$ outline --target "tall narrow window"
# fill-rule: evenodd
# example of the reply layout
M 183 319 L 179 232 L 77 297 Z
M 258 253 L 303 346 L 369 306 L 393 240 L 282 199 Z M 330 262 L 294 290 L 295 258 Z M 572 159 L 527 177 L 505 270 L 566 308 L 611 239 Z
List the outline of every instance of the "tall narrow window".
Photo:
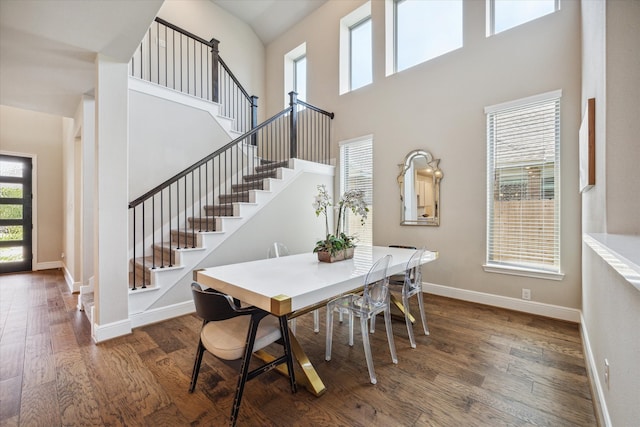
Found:
M 348 235 L 355 235 L 358 239 L 358 244 L 363 245 L 372 245 L 373 241 L 372 233 L 373 209 L 373 173 L 372 138 L 369 136 L 340 143 L 340 194 L 353 189 L 360 189 L 364 191 L 365 195 L 365 200 L 369 209 L 368 217 L 364 225 L 361 225 L 360 218 L 354 215 L 350 212 L 347 213 L 345 224 L 345 233 Z
M 307 68 L 306 47 L 306 43 L 301 44 L 284 55 L 284 99 L 284 108 L 289 107 L 290 99 L 289 93 L 294 91 L 298 94 L 298 98 L 307 102 Z
M 354 90 L 369 84 L 372 82 L 372 39 L 371 32 L 372 26 L 370 16 L 364 20 L 356 24 L 349 28 L 350 40 L 350 89 Z
M 371 2 L 368 1 L 342 18 L 340 22 L 339 77 L 339 92 L 341 95 L 372 83 L 373 79 L 372 68 L 372 33 Z
M 294 91 L 298 94 L 297 98 L 306 101 L 307 99 L 307 64 L 306 55 L 294 60 L 293 65 L 294 63 Z
M 487 35 L 493 35 L 533 20 L 548 14 L 558 11 L 560 7 L 560 0 L 487 0 Z
M 560 166 L 560 90 L 514 102 L 486 108 L 488 145 L 487 196 L 487 267 L 504 268 L 505 272 L 522 271 L 560 273 L 560 230 L 559 215 L 560 199 L 559 188 Z
M 463 46 L 463 34 L 462 30 L 463 18 L 462 13 L 463 9 L 461 0 L 395 0 L 394 14 L 395 18 L 395 71 L 400 71 L 459 48 Z

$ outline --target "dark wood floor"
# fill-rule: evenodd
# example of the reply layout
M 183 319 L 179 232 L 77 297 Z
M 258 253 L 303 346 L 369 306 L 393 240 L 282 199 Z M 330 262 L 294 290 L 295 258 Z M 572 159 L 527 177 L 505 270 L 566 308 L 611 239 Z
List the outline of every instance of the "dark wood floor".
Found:
M 298 319 L 298 337 L 328 388 L 326 393 L 318 399 L 302 388 L 293 396 L 284 377 L 273 371 L 248 383 L 240 413 L 239 425 L 252 426 L 570 426 L 596 426 L 578 325 L 515 312 L 433 296 L 425 297 L 431 336 L 416 334 L 418 349 L 410 349 L 404 322 L 393 322 L 399 365 L 391 364 L 382 320 L 372 338 L 378 385 L 370 385 L 360 339 L 352 349 L 346 343 L 346 325 L 335 326 L 333 361 L 324 362 L 324 332 L 316 336 L 311 330 L 312 316 L 304 316 Z M 200 321 L 191 315 L 137 329 L 130 335 L 97 345 L 91 342 L 89 322 L 76 309 L 76 296 L 69 293 L 59 270 L 0 276 L 0 389 L 2 426 L 147 426 L 226 426 L 236 383 L 235 370 L 206 354 L 196 393 L 187 392 Z

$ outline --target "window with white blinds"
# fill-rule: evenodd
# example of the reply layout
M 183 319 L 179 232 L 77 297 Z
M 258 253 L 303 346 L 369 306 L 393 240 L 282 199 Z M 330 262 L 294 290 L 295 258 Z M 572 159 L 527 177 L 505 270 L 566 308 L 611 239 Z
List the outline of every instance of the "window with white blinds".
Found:
M 373 208 L 373 163 L 372 146 L 373 142 L 371 136 L 361 138 L 340 143 L 340 196 L 349 190 L 358 189 L 364 190 L 365 196 L 365 201 L 369 209 L 368 215 L 364 225 L 361 225 L 360 218 L 350 212 L 347 213 L 345 224 L 345 233 L 348 235 L 353 235 L 357 237 L 357 244 L 364 245 L 373 245 L 373 240 L 372 236 Z
M 560 164 L 559 160 L 560 142 L 560 90 L 518 101 L 486 108 L 488 148 L 487 197 L 487 266 L 555 273 L 560 273 L 560 226 L 559 219 L 560 195 L 559 190 Z

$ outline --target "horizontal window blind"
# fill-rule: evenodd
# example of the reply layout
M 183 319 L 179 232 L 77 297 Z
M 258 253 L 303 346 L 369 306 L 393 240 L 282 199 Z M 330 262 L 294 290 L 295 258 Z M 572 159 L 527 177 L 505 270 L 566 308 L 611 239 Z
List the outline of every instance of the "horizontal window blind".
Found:
M 487 237 L 487 264 L 560 272 L 559 173 L 560 97 L 519 105 L 512 104 L 505 109 L 492 109 L 487 115 L 488 148 L 487 198 L 488 212 Z
M 340 195 L 350 190 L 359 189 L 364 191 L 366 203 L 369 209 L 368 215 L 364 225 L 361 225 L 360 218 L 350 212 L 347 212 L 345 224 L 345 233 L 348 235 L 354 235 L 358 239 L 357 244 L 364 245 L 373 245 L 373 240 L 372 236 L 373 208 L 373 168 L 372 139 L 369 138 L 345 143 L 340 146 L 340 162 L 341 166 L 340 181 Z

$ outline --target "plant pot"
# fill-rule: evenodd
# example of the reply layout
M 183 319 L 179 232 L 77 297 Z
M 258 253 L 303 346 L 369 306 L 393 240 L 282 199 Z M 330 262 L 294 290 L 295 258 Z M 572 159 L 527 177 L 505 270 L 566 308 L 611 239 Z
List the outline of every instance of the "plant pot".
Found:
M 321 251 L 317 252 L 318 256 L 318 260 L 321 262 L 325 262 L 330 263 L 344 260 L 348 259 L 353 258 L 355 248 L 351 247 L 344 250 L 336 252 L 333 256 L 327 251 Z

